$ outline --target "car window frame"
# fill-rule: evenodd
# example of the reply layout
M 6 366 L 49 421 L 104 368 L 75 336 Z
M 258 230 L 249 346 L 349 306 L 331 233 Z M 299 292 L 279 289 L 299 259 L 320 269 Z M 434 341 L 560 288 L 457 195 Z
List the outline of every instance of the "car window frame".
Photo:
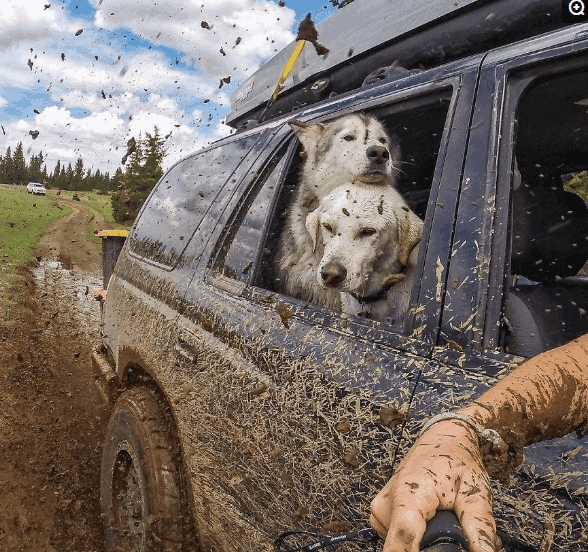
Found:
M 566 74 L 580 68 L 588 70 L 588 54 L 583 52 L 571 57 L 565 56 L 566 52 L 561 54 L 538 61 L 532 58 L 526 62 L 512 61 L 500 67 L 501 71 L 504 75 L 504 97 L 502 119 L 502 126 L 508 131 L 502 133 L 502 141 L 499 148 L 499 158 L 497 172 L 498 181 L 502 184 L 508 211 L 507 215 L 502 215 L 503 220 L 508 216 L 509 232 L 504 258 L 497 258 L 495 263 L 504 265 L 503 304 L 506 300 L 511 286 L 510 276 L 510 260 L 512 252 L 512 215 L 510 208 L 512 189 L 511 185 L 514 168 L 514 154 L 516 146 L 516 114 L 521 97 L 535 81 L 541 78 Z M 504 321 L 500 328 L 501 332 L 498 338 L 498 343 L 502 342 L 504 332 L 508 331 L 508 321 Z
M 442 78 L 426 79 L 420 74 L 409 78 L 406 87 L 399 88 L 398 83 L 389 83 L 363 93 L 363 97 L 354 94 L 353 101 L 335 102 L 326 114 L 323 107 L 316 118 L 314 108 L 295 117 L 305 122 L 321 122 L 359 111 L 369 110 L 376 113 L 387 105 L 396 104 L 450 90 L 450 98 L 429 198 L 429 206 L 444 194 L 440 189 L 448 150 L 460 151 L 460 147 L 452 143 L 452 137 L 457 133 L 452 131 L 458 105 L 462 103 L 463 63 L 455 64 L 455 72 L 448 71 Z M 341 329 L 342 331 L 355 333 L 359 336 L 422 356 L 428 356 L 435 345 L 432 341 L 437 337 L 438 329 L 433 321 L 433 339 L 424 340 L 421 335 L 413 337 L 414 316 L 408 314 L 403 328 L 389 328 L 378 322 L 342 315 L 279 293 L 236 281 L 228 277 L 224 277 L 209 268 L 213 266 L 208 262 L 207 281 L 223 290 L 256 301 L 263 301 L 270 294 L 278 295 L 280 300 L 292 310 L 293 315 L 302 317 L 313 323 Z M 427 294 L 421 289 L 422 274 L 424 270 L 428 246 L 428 239 L 427 246 L 421 247 L 410 304 L 415 305 L 415 299 Z M 469 70 L 469 84 L 472 89 L 482 56 L 478 56 L 464 64 Z M 440 214 L 428 207 L 423 236 L 423 241 L 431 236 L 432 220 Z M 280 140 L 293 138 L 293 133 L 284 123 L 278 137 L 272 150 L 277 151 Z M 443 255 L 449 257 L 451 244 L 447 243 Z M 218 241 L 210 258 L 215 256 L 221 245 Z M 452 188 L 451 193 L 457 202 L 457 191 Z M 466 109 L 469 117 L 469 104 L 466 99 Z M 280 195 L 277 189 L 274 199 Z M 226 222 L 221 233 L 225 233 Z M 266 219 L 266 233 L 269 226 Z M 237 195 L 245 192 L 237 191 Z M 444 214 L 449 213 L 449 207 Z
M 226 242 L 231 242 L 237 234 L 233 230 L 237 220 L 241 217 L 241 213 L 247 203 L 252 203 L 255 199 L 257 193 L 263 187 L 275 169 L 279 169 L 277 180 L 278 185 L 274 191 L 264 218 L 260 243 L 265 245 L 269 228 L 269 222 L 273 214 L 284 181 L 297 149 L 296 141 L 292 139 L 292 135 L 288 133 L 279 137 L 273 145 L 271 154 L 266 156 L 261 167 L 251 173 L 252 178 L 246 180 L 243 186 L 236 191 L 237 203 L 230 208 L 230 215 L 224 225 L 214 247 L 213 253 L 207 264 L 207 281 L 220 288 L 238 295 L 242 294 L 245 288 L 250 286 L 256 278 L 259 268 L 263 245 L 258 246 L 253 263 L 246 280 L 240 280 L 221 274 L 219 264 L 226 253 L 225 249 L 231 245 Z M 280 167 L 282 160 L 285 164 Z
M 506 364 L 511 367 L 523 361 L 522 357 L 505 352 L 501 345 L 501 333 L 505 330 L 503 315 L 504 301 L 508 284 L 507 271 L 510 260 L 510 191 L 512 174 L 512 155 L 505 156 L 502 147 L 512 152 L 513 135 L 504 118 L 507 99 L 507 84 L 510 73 L 525 69 L 540 71 L 541 77 L 546 75 L 545 67 L 550 66 L 555 73 L 562 72 L 563 63 L 586 66 L 584 60 L 588 57 L 576 43 L 557 43 L 557 37 L 550 36 L 541 41 L 536 41 L 526 44 L 524 51 L 514 46 L 505 47 L 494 51 L 485 58 L 480 71 L 480 83 L 470 131 L 469 142 L 484 140 L 488 147 L 482 154 L 488 160 L 483 170 L 486 193 L 483 204 L 486 211 L 485 220 L 480 223 L 480 235 L 491 236 L 485 243 L 487 248 L 486 261 L 479 271 L 481 276 L 476 284 L 479 288 L 472 299 L 471 318 L 460 332 L 467 349 L 458 342 L 454 348 L 446 347 L 435 355 L 440 361 L 476 371 L 501 372 Z M 463 178 L 469 178 L 468 167 L 474 165 L 469 144 Z M 456 326 L 464 325 L 465 321 L 461 319 L 456 322 Z M 501 229 L 504 224 L 509 230 L 506 235 Z M 450 267 L 448 278 L 454 277 Z M 584 48 L 588 47 L 588 40 L 584 40 Z M 441 329 L 447 328 L 442 320 Z M 519 94 L 525 89 L 526 85 L 521 87 Z

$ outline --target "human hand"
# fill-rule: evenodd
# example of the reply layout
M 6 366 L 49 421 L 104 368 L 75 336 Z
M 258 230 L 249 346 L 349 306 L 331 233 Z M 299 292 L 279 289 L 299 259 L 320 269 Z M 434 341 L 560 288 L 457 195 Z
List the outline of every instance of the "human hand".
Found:
M 370 524 L 385 541 L 383 552 L 417 552 L 428 521 L 433 518 L 437 510 L 454 510 L 459 519 L 469 544 L 471 552 L 497 552 L 501 546 L 496 534 L 495 522 L 492 513 L 492 494 L 488 475 L 482 463 L 477 434 L 474 429 L 462 421 L 455 419 L 436 422 L 417 440 L 405 457 L 394 475 L 372 502 Z

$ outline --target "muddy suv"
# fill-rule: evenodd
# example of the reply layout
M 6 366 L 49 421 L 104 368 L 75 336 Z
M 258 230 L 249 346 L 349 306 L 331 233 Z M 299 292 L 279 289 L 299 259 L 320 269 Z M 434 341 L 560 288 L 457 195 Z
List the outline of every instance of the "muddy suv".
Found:
M 513 43 L 513 30 L 491 14 L 506 3 L 474 2 L 477 11 L 463 11 L 467 30 L 476 12 L 479 34 L 498 21 L 493 40 L 472 44 L 456 58 L 423 48 L 418 62 L 406 63 L 400 54 L 414 35 L 387 44 L 388 65 L 374 71 L 362 57 L 355 66 L 365 67 L 364 84 L 348 92 L 335 91 L 342 65 L 313 83 L 303 82 L 269 107 L 242 109 L 231 121 L 240 131 L 177 163 L 164 175 L 147 200 L 118 259 L 103 306 L 103 342 L 93 355 L 98 381 L 114 404 L 103 450 L 101 493 L 107 550 L 155 550 L 250 551 L 271 550 L 275 536 L 289 529 L 342 533 L 366 524 L 370 504 L 431 414 L 466 403 L 528 357 L 588 332 L 588 280 L 582 273 L 588 254 L 588 209 L 582 199 L 588 166 L 588 24 L 559 27 Z M 391 324 L 341 314 L 283 295 L 275 259 L 277 245 L 300 166 L 299 145 L 286 121 L 322 121 L 361 111 L 375 114 L 401 140 L 403 161 L 399 190 L 425 223 L 408 316 Z M 509 486 L 495 482 L 495 513 L 505 550 L 528 552 L 553 544 L 561 551 L 586 551 L 588 516 L 588 439 L 574 435 L 527 447 L 526 460 Z M 460 19 L 441 19 L 437 28 L 439 48 Z M 296 113 L 283 114 L 291 94 L 298 96 Z

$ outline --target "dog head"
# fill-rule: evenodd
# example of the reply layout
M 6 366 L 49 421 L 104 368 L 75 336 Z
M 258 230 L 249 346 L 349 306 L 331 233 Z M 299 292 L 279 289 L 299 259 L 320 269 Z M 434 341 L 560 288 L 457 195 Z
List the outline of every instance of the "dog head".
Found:
M 401 274 L 405 266 L 415 262 L 411 254 L 421 240 L 423 221 L 410 210 L 398 192 L 392 188 L 353 183 L 352 185 L 340 186 L 322 200 L 318 208 L 309 214 L 306 220 L 306 226 L 312 238 L 315 251 L 322 256 L 317 269 L 317 281 L 322 288 L 334 288 L 344 292 L 368 296 L 387 289 L 405 277 Z
M 329 174 L 337 175 L 339 181 L 349 181 L 358 180 L 365 183 L 379 184 L 394 183 L 400 162 L 400 149 L 396 138 L 387 134 L 383 126 L 375 117 L 361 112 L 322 123 L 304 123 L 293 119 L 289 123 L 303 145 L 303 153 L 312 170 L 318 172 L 317 177 L 321 179 L 329 178 Z

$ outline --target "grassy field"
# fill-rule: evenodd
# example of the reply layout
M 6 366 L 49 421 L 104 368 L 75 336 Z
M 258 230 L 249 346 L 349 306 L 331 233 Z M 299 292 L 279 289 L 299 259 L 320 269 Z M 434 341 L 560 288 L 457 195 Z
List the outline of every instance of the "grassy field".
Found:
M 90 192 L 84 191 L 82 192 L 62 191 L 59 197 L 66 200 L 71 200 L 76 193 L 78 197 L 80 206 L 89 208 L 93 214 L 87 218 L 86 236 L 90 241 L 95 240 L 93 228 L 91 224 L 92 220 L 97 216 L 102 218 L 107 224 L 108 228 L 113 229 L 129 229 L 128 227 L 115 222 L 113 218 L 110 195 L 102 195 L 95 192 Z M 86 254 L 82 251 L 73 251 L 72 261 L 75 263 L 80 261 L 80 258 Z M 75 236 L 71 235 L 72 241 Z
M 564 186 L 567 191 L 573 192 L 580 196 L 584 201 L 584 202 L 588 204 L 588 171 L 583 171 L 585 172 L 576 173 L 570 181 Z
M 15 268 L 33 260 L 33 250 L 46 229 L 58 219 L 71 213 L 72 209 L 68 206 L 52 192 L 44 196 L 35 196 L 27 194 L 24 186 L 0 185 L 0 302 L 4 303 L 5 295 L 15 275 Z
M 0 184 L 0 312 L 6 312 L 6 302 L 11 285 L 17 280 L 17 268 L 33 260 L 35 248 L 44 232 L 58 219 L 72 213 L 73 209 L 67 204 L 72 202 L 73 195 L 77 193 L 79 204 L 87 215 L 86 225 L 83 229 L 89 242 L 98 241 L 94 234 L 94 219 L 99 220 L 104 219 L 107 227 L 116 229 L 125 227 L 113 221 L 110 195 L 101 195 L 95 192 L 81 192 L 61 191 L 58 196 L 57 190 L 48 190 L 46 196 L 34 196 L 26 193 L 26 187 Z M 81 261 L 74 256 L 84 256 L 89 254 L 83 249 L 72 253 L 72 262 Z M 79 237 L 72 235 L 70 242 L 79 241 Z
M 33 249 L 45 230 L 56 220 L 71 213 L 72 209 L 59 198 L 55 196 L 55 192 L 50 192 L 45 196 L 34 196 L 26 193 L 25 188 L 20 186 L 0 185 L 0 250 L 4 265 L 21 265 L 33 259 Z
M 130 228 L 114 221 L 113 217 L 111 200 L 110 195 L 103 195 L 92 192 L 77 192 L 81 205 L 85 205 L 98 214 L 106 221 L 109 229 L 123 229 L 128 230 Z M 88 224 L 86 233 L 89 239 L 95 239 L 93 233 L 92 227 Z M 75 192 L 62 192 L 62 196 L 65 193 L 67 197 Z M 77 252 L 77 255 L 83 255 L 83 252 Z M 74 261 L 78 260 L 74 256 Z M 92 218 L 88 221 L 91 222 Z
M 76 193 L 80 201 L 80 204 L 86 206 L 95 211 L 113 228 L 117 228 L 124 229 L 124 225 L 116 223 L 113 218 L 112 207 L 110 195 L 102 195 L 95 192 L 82 192 L 62 191 L 59 197 L 64 199 L 71 200 Z M 49 190 L 47 195 L 55 195 L 55 190 Z

